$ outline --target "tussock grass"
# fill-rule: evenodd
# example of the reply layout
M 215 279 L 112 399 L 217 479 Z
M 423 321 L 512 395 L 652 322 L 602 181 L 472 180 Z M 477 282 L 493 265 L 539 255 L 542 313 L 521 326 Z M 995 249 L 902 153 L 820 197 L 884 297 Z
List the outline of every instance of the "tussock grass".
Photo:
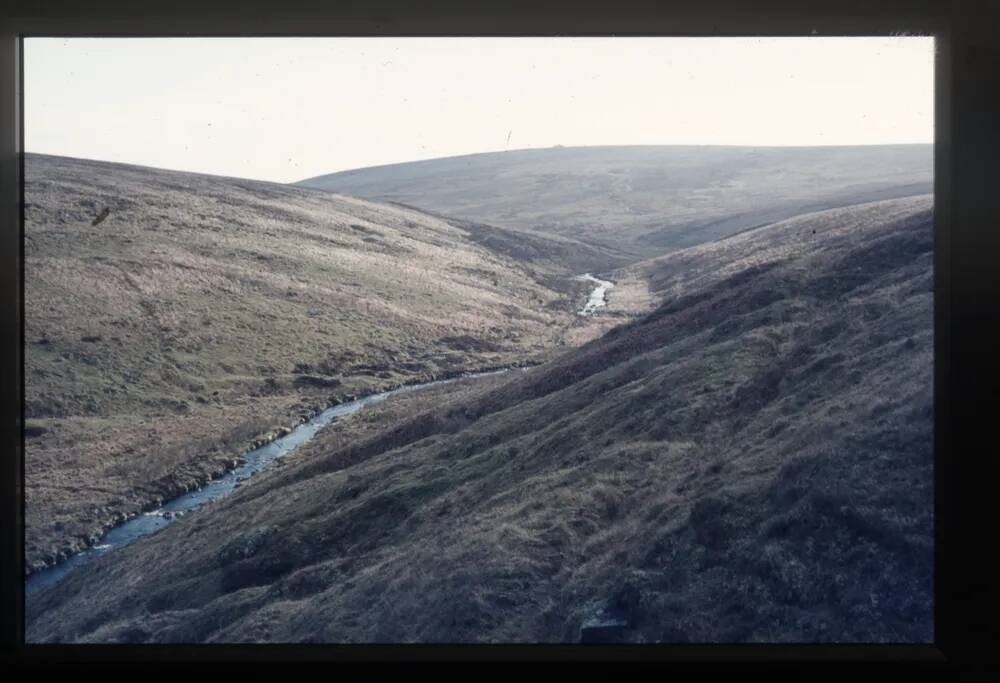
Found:
M 436 159 L 353 170 L 302 180 L 299 185 L 408 204 L 483 223 L 498 223 L 523 234 L 516 241 L 491 231 L 485 238 L 522 251 L 531 249 L 531 236 L 539 233 L 586 243 L 587 250 L 574 249 L 577 272 L 605 270 L 736 234 L 751 228 L 822 209 L 931 192 L 933 176 L 933 148 L 929 144 L 840 147 L 606 146 L 516 150 Z
M 539 367 L 480 389 L 462 387 L 405 406 L 385 404 L 388 429 L 361 428 L 322 440 L 299 462 L 115 554 L 98 559 L 29 604 L 29 641 L 202 642 L 578 642 L 584 626 L 603 610 L 622 619 L 614 637 L 629 642 L 930 642 L 932 634 L 932 301 L 927 273 L 932 246 L 929 197 L 919 197 L 814 214 L 644 265 L 668 299 L 658 310 Z M 853 272 L 852 252 L 867 270 Z M 906 248 L 878 250 L 880 242 Z
M 537 237 L 538 263 L 522 262 L 472 240 L 465 229 L 415 210 L 282 185 L 40 155 L 27 155 L 25 166 L 25 410 L 29 423 L 26 459 L 28 566 L 39 567 L 81 544 L 119 517 L 220 466 L 212 446 L 228 451 L 250 445 L 239 441 L 291 423 L 337 399 L 458 370 L 522 361 L 560 344 L 563 329 L 574 323 L 575 292 L 564 267 L 544 255 L 546 243 L 563 250 L 563 244 Z

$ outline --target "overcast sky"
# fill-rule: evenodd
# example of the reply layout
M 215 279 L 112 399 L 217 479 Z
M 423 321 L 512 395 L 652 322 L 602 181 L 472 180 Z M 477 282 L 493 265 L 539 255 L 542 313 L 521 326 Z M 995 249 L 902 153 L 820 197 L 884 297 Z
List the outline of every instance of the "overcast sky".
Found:
M 921 143 L 933 142 L 933 38 L 371 38 L 25 39 L 25 134 L 27 151 L 284 182 L 352 168 L 460 154 L 557 145 L 669 144 L 802 145 Z

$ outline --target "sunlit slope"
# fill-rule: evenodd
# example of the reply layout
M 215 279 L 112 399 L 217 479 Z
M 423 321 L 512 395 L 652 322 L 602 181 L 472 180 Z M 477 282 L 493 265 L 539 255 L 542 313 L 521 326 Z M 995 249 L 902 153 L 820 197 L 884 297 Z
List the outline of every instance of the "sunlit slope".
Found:
M 282 185 L 40 155 L 26 156 L 25 274 L 27 553 L 29 567 L 53 560 L 58 553 L 79 546 L 116 518 L 159 496 L 177 493 L 215 471 L 258 436 L 341 397 L 419 378 L 522 360 L 554 343 L 560 329 L 573 320 L 577 283 L 550 261 L 521 260 L 483 245 L 483 227 L 473 239 L 468 230 L 414 210 Z

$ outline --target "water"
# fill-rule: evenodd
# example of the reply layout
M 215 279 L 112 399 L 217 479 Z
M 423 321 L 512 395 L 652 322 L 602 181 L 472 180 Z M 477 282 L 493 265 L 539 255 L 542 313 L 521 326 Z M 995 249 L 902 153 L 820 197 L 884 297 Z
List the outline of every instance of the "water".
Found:
M 505 373 L 508 369 L 465 374 L 458 377 L 402 387 L 331 407 L 274 441 L 245 453 L 242 464 L 199 488 L 172 499 L 159 508 L 139 515 L 108 530 L 95 545 L 71 556 L 62 562 L 34 573 L 26 578 L 25 589 L 27 593 L 55 584 L 78 567 L 92 559 L 160 530 L 180 517 L 197 509 L 207 503 L 228 496 L 241 483 L 268 467 L 314 437 L 321 429 L 337 419 L 354 414 L 366 406 L 381 402 L 393 395 L 415 391 L 432 386 L 453 382 L 459 379 L 480 377 Z
M 587 273 L 578 277 L 579 279 L 592 281 L 597 285 L 591 294 L 587 302 L 578 314 L 584 316 L 594 314 L 597 309 L 607 305 L 606 298 L 606 292 L 614 286 L 612 282 L 599 279 Z

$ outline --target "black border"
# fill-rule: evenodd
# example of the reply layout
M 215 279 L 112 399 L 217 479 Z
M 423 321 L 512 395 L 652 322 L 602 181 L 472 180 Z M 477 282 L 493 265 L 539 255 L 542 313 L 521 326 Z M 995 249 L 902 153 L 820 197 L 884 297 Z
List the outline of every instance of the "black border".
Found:
M 328 3 L 300 0 L 272 4 L 257 0 L 231 5 L 186 2 L 152 5 L 108 0 L 103 2 L 25 2 L 3 8 L 0 32 L 0 128 L 4 133 L 0 156 L 4 355 L 4 406 L 7 444 L 2 457 L 4 487 L 0 490 L 3 542 L 0 591 L 5 659 L 22 663 L 112 661 L 382 661 L 457 660 L 652 661 L 735 663 L 766 662 L 893 663 L 871 670 L 882 676 L 994 671 L 988 650 L 1000 637 L 992 612 L 994 572 L 990 558 L 998 536 L 997 513 L 989 508 L 995 486 L 985 467 L 997 454 L 993 388 L 999 386 L 1000 314 L 1000 221 L 998 199 L 1000 59 L 995 4 L 985 0 L 908 0 L 864 4 L 824 0 L 751 3 L 734 0 L 618 0 L 613 3 L 521 2 L 465 3 L 448 0 L 420 3 L 386 0 Z M 935 646 L 511 646 L 27 646 L 23 645 L 21 435 L 23 401 L 22 234 L 21 36 L 202 35 L 883 35 L 897 32 L 936 36 L 935 269 L 935 487 L 936 491 Z M 839 678 L 858 675 L 858 667 L 827 666 L 826 672 Z

